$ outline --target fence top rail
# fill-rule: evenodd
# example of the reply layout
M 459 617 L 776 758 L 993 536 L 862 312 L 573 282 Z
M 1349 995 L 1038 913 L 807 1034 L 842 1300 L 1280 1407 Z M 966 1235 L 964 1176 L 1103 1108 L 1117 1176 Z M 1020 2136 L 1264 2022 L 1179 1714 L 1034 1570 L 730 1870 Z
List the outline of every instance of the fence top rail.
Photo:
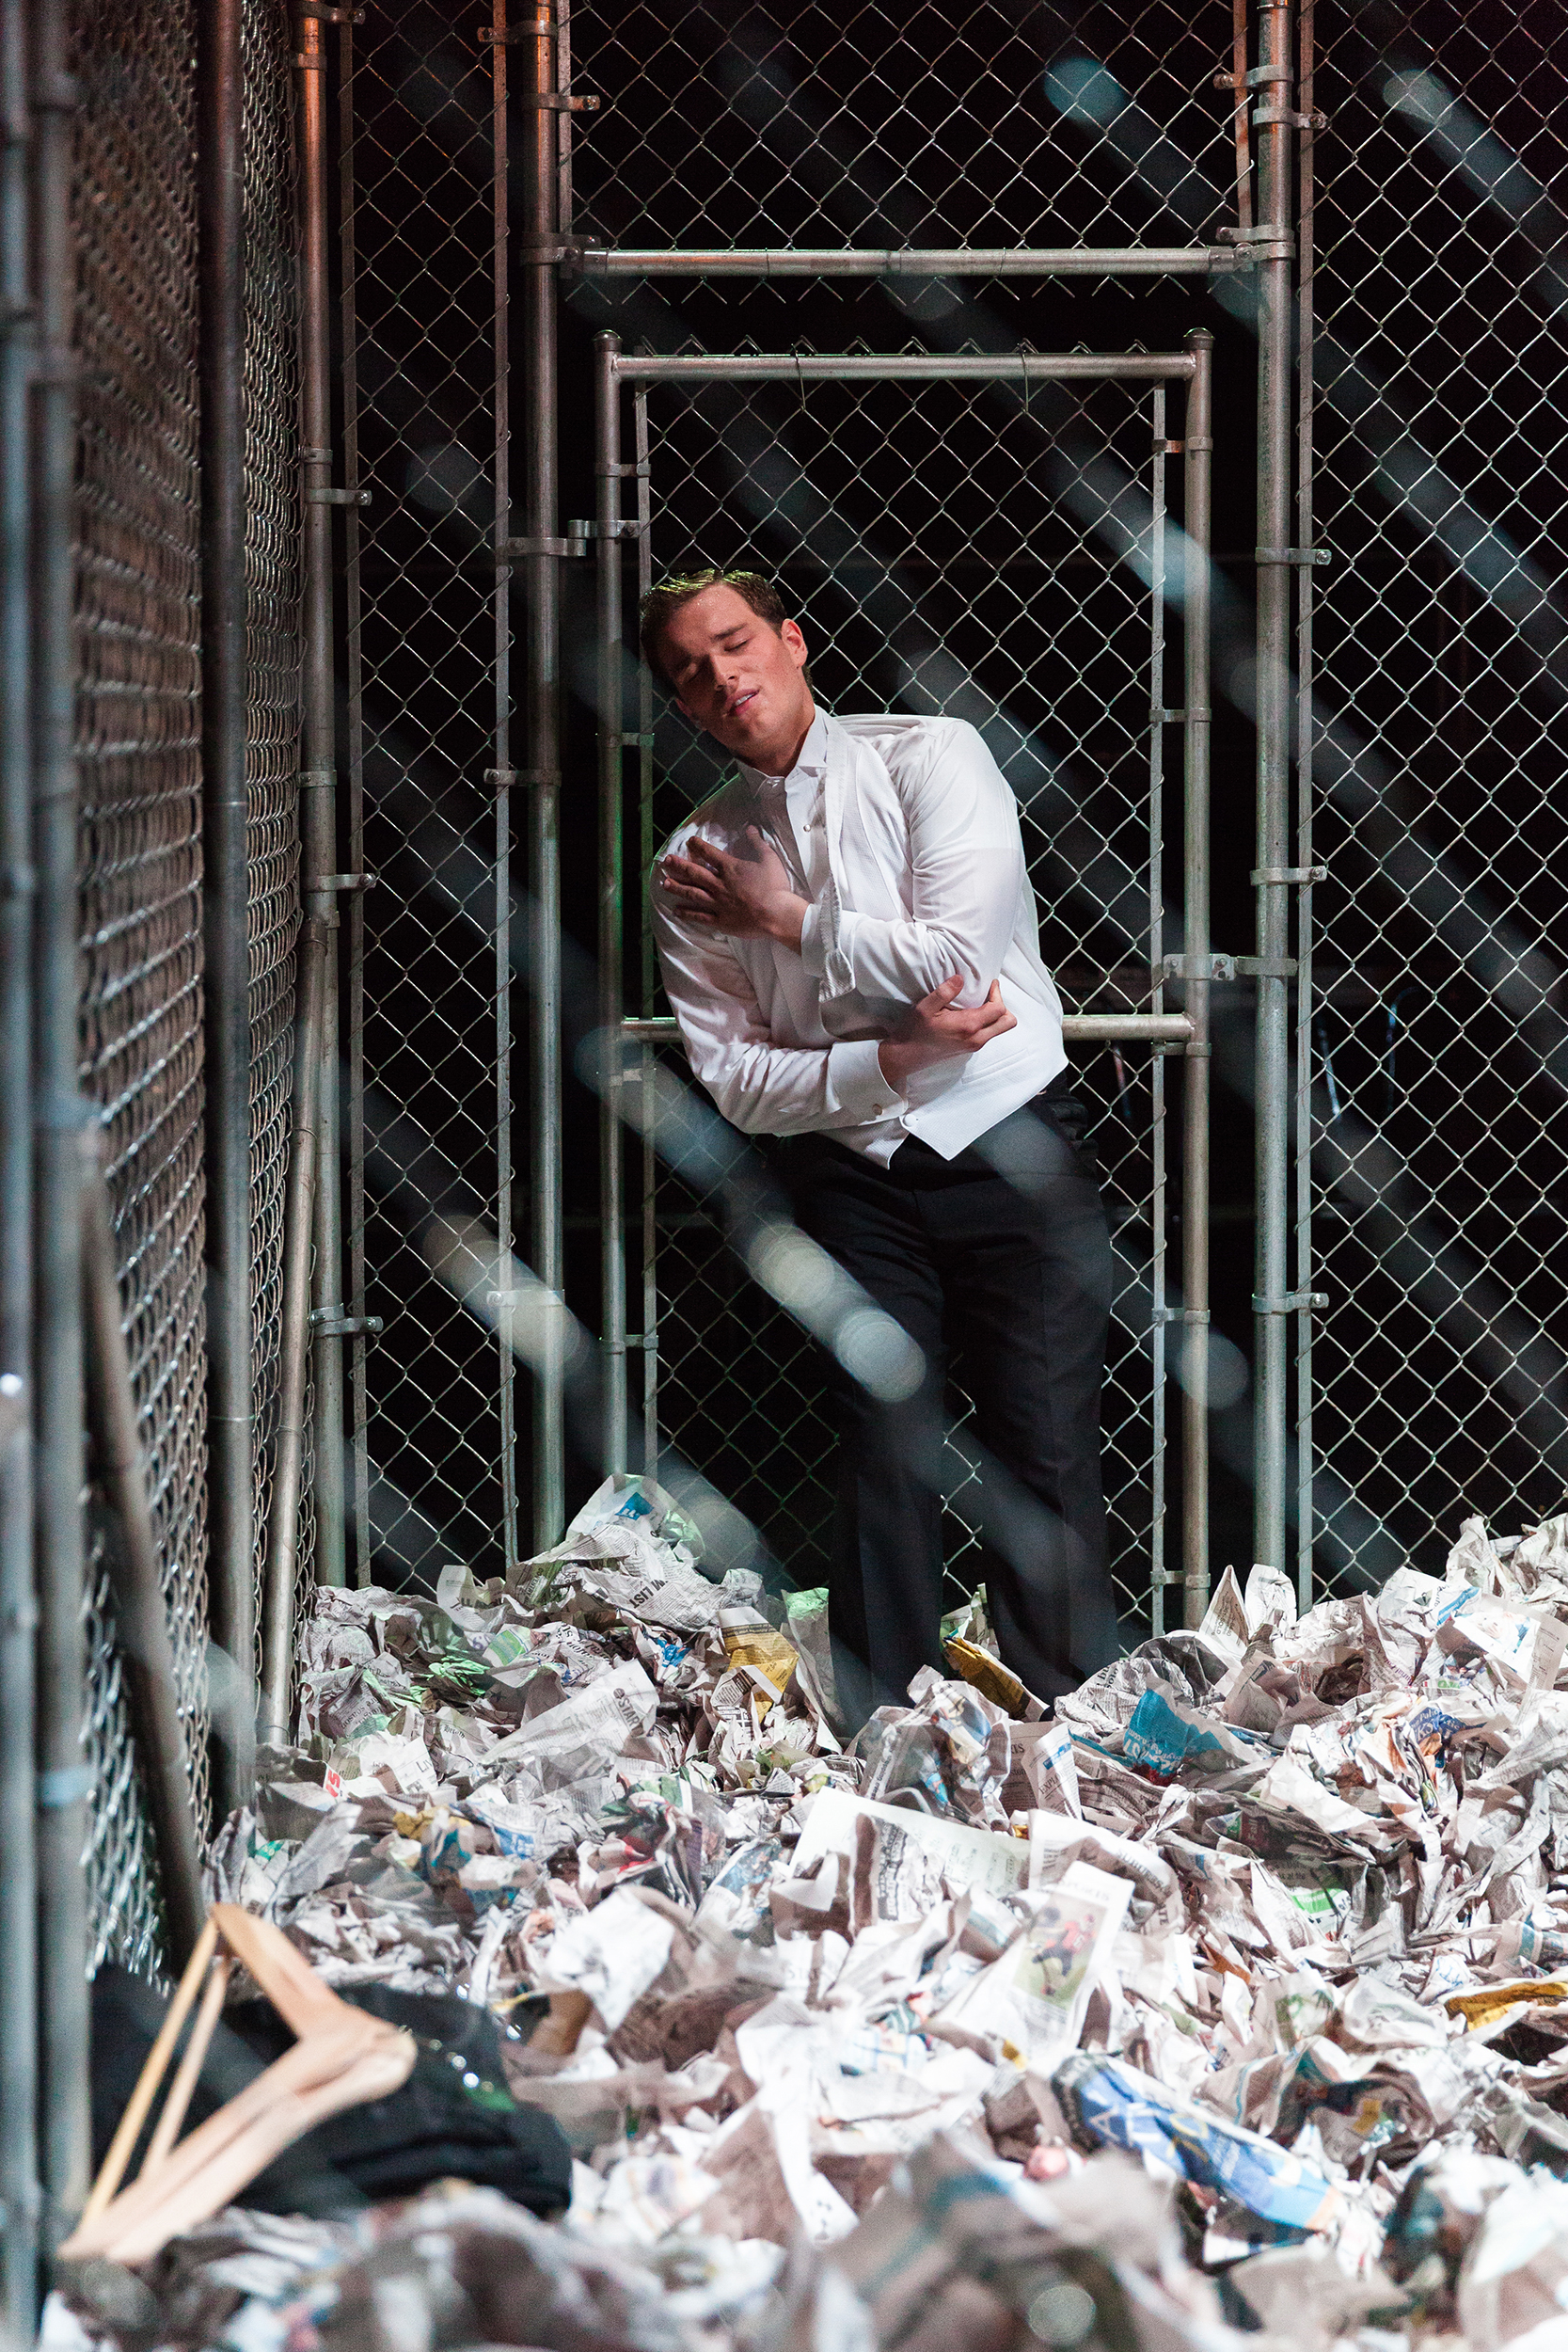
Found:
M 1099 277 L 1234 274 L 1250 257 L 1242 247 L 1216 245 L 1190 246 L 938 248 L 582 248 L 579 266 L 586 277 L 746 276 L 764 278 L 806 277 L 1085 276 Z
M 1028 382 L 1113 379 L 1149 382 L 1192 378 L 1196 364 L 1191 352 L 1115 354 L 896 354 L 610 355 L 613 374 L 628 381 L 672 380 L 925 381 L 1006 380 Z

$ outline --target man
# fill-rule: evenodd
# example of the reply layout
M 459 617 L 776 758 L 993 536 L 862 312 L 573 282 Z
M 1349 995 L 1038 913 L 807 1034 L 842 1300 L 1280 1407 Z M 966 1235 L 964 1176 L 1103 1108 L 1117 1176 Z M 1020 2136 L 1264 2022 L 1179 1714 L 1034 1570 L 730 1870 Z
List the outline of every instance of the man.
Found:
M 1069 1092 L 1058 997 L 1042 962 L 1014 798 L 976 730 L 955 719 L 886 715 L 835 719 L 815 706 L 802 632 L 760 575 L 708 570 L 664 582 L 642 601 L 642 652 L 687 716 L 739 762 L 738 771 L 676 832 L 655 866 L 653 899 L 663 977 L 694 1071 L 728 1121 L 761 1139 L 798 1220 L 924 1351 L 927 1377 L 915 1398 L 893 1407 L 831 1367 L 841 1442 L 831 1574 L 831 1630 L 852 1661 L 847 1712 L 898 1698 L 922 1663 L 942 1664 L 941 1414 L 950 1352 L 972 1400 L 987 1463 L 981 1509 L 990 1605 L 1004 1661 L 1041 1698 L 1054 1699 L 1117 1653 L 1115 1609 L 1105 1558 L 1098 1420 L 1110 1295 L 1110 1248 L 1082 1110 Z

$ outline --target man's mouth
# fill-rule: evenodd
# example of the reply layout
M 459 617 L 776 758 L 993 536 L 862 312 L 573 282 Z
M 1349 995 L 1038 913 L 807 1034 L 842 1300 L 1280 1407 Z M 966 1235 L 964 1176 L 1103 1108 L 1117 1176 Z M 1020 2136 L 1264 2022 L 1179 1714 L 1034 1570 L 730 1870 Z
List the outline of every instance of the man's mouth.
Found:
M 747 691 L 730 703 L 727 715 L 733 718 L 737 715 L 754 700 L 759 690 L 752 689 Z

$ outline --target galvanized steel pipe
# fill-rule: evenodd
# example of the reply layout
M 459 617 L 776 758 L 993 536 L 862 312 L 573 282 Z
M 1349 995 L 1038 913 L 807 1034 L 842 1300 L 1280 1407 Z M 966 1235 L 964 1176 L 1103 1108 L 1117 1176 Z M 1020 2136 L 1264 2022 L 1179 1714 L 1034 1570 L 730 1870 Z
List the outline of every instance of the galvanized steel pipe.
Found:
M 33 1311 L 32 927 L 34 907 L 33 812 L 31 549 L 32 457 L 28 416 L 33 353 L 28 234 L 29 134 L 24 16 L 19 0 L 0 4 L 0 1374 L 15 1409 L 14 1423 L 0 1434 L 0 2202 L 4 2254 L 3 2314 L 8 2339 L 19 2345 L 31 2341 L 37 2319 L 38 2153 L 37 1873 L 35 1809 L 35 1654 L 37 1606 L 34 1585 L 31 1342 Z
M 313 1349 L 313 1497 L 316 1579 L 325 1585 L 345 1582 L 345 1466 L 342 1359 L 342 1256 L 338 1144 L 338 995 L 335 945 L 337 908 L 336 728 L 332 586 L 332 506 L 355 487 L 334 484 L 331 445 L 330 320 L 326 135 L 326 41 L 319 20 L 301 17 L 299 106 L 301 454 L 304 490 L 301 730 L 301 857 L 304 913 L 323 926 L 328 950 L 323 957 L 315 1111 L 318 1133 L 314 1215 L 313 1303 L 320 1324 Z
M 522 174 L 524 326 L 523 512 L 526 550 L 521 559 L 526 593 L 527 771 L 531 810 L 531 1057 L 532 1230 L 533 1268 L 553 1301 L 561 1302 L 563 1278 L 560 895 L 560 700 L 558 476 L 556 233 L 558 199 L 557 113 L 549 103 L 557 83 L 557 23 L 543 0 L 531 16 L 532 38 L 520 46 L 530 98 Z M 533 1537 L 537 1549 L 558 1540 L 564 1522 L 564 1321 L 558 1308 L 533 1388 Z
M 1209 1442 L 1208 1417 L 1210 1113 L 1209 981 L 1200 976 L 1188 981 L 1185 1001 L 1193 1033 L 1183 1062 L 1182 1292 L 1188 1317 L 1182 1402 L 1182 1541 L 1183 1624 L 1200 1624 L 1209 1597 Z M 1197 367 L 1188 389 L 1184 435 L 1184 526 L 1189 551 L 1184 572 L 1184 950 L 1199 973 L 1210 953 L 1211 841 L 1210 759 L 1212 726 L 1210 568 L 1212 428 L 1211 334 L 1198 330 L 1188 339 Z
M 738 355 L 634 355 L 615 359 L 614 372 L 623 381 L 746 381 L 783 379 L 803 382 L 1016 381 L 1021 383 L 1106 380 L 1150 382 L 1191 379 L 1196 364 L 1190 353 L 1078 354 L 833 355 L 786 353 Z
M 309 914 L 300 930 L 296 951 L 295 1059 L 282 1273 L 278 1380 L 279 1403 L 261 1630 L 261 1682 L 258 1737 L 273 1745 L 289 1741 L 294 1608 L 305 1451 L 305 1394 L 310 1334 L 310 1261 L 317 1170 L 318 1124 L 315 1115 L 322 1034 L 322 1008 L 329 936 L 325 921 Z
M 1234 246 L 1184 246 L 941 248 L 583 248 L 571 259 L 585 278 L 741 277 L 764 279 L 802 278 L 1048 277 L 1212 276 L 1235 273 L 1243 259 Z
M 84 1867 L 89 1776 L 82 1756 L 84 1546 L 82 1498 L 84 1465 L 81 1241 L 83 1152 L 95 1115 L 78 1093 L 79 916 L 77 883 L 73 527 L 75 467 L 72 112 L 65 0 L 40 0 L 32 16 L 34 177 L 33 234 L 38 350 L 34 416 L 34 674 L 35 785 L 34 1066 L 37 1138 L 35 1228 L 36 1532 L 39 1599 L 38 1706 L 39 2012 L 44 2246 L 52 2247 L 70 2227 L 86 2196 L 90 2160 L 87 1890 Z
M 623 1018 L 623 771 L 624 707 L 621 525 L 620 392 L 615 372 L 620 339 L 607 332 L 595 343 L 597 525 L 599 830 L 597 951 L 601 1029 L 609 1040 Z M 600 1091 L 599 1130 L 603 1470 L 620 1478 L 627 1471 L 626 1299 L 620 1108 L 612 1087 Z
M 252 1054 L 249 975 L 246 738 L 247 598 L 245 561 L 244 248 L 242 0 L 210 0 L 198 18 L 198 56 L 201 542 L 203 1002 L 209 1611 L 211 1637 L 247 1679 L 253 1670 L 255 1645 L 250 1117 Z M 250 1795 L 254 1762 L 252 1732 L 243 1708 L 229 1711 L 212 1758 L 214 1809 L 224 1817 Z
M 1279 877 L 1288 865 L 1291 460 L 1291 263 L 1282 246 L 1257 268 L 1259 355 L 1258 394 L 1256 726 L 1257 730 L 1257 889 L 1256 1174 L 1255 1560 L 1285 1568 L 1287 1188 L 1290 1088 L 1288 984 L 1284 969 L 1289 939 L 1289 886 Z M 1288 232 L 1291 151 L 1288 111 L 1291 87 L 1291 8 L 1265 0 L 1259 10 L 1259 61 L 1266 120 L 1255 121 L 1259 226 Z

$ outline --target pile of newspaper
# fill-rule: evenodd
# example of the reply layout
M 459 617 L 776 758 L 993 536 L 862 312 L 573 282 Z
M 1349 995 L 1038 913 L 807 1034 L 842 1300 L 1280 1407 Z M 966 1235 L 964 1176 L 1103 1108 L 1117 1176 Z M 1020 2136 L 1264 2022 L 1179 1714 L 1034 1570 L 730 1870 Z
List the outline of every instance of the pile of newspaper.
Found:
M 1323 1601 L 1300 1619 L 1283 1577 L 1226 1575 L 1200 1629 L 1163 1635 L 1093 1678 L 1047 1719 L 990 1655 L 979 1618 L 908 1696 L 841 1744 L 819 1596 L 782 1610 L 747 1572 L 704 1577 L 664 1497 L 603 1489 L 561 1546 L 502 1584 L 448 1571 L 436 1604 L 382 1590 L 319 1592 L 302 1640 L 300 1747 L 266 1756 L 256 1806 L 230 1820 L 214 1849 L 214 1891 L 282 1924 L 329 1982 L 462 1991 L 506 2020 L 513 2090 L 556 2116 L 578 2157 L 565 2221 L 541 2224 L 486 2191 L 446 2189 L 374 2224 L 263 2224 L 247 2256 L 230 2235 L 185 2241 L 180 2261 L 261 2265 L 242 2342 L 373 2347 L 477 2343 L 864 2352 L 878 2346 L 1217 2345 L 1258 2327 L 1291 2344 L 1568 2345 L 1568 1518 L 1503 1542 L 1468 1521 L 1442 1578 L 1402 1569 L 1376 1594 Z

